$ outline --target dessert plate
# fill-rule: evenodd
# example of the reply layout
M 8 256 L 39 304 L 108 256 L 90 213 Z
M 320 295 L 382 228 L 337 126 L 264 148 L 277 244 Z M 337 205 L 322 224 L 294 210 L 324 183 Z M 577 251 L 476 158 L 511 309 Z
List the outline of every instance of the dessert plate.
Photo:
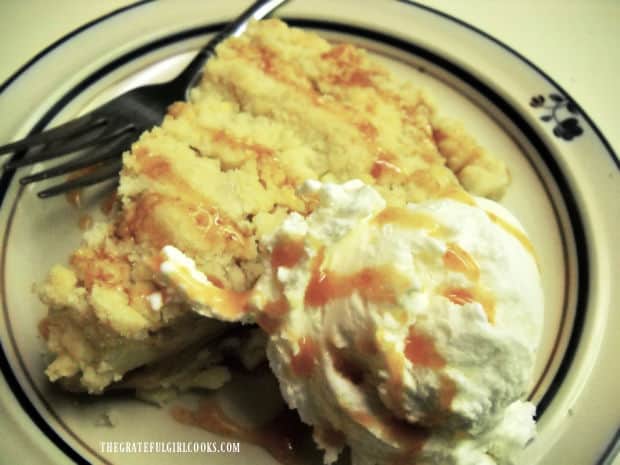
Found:
M 620 261 L 620 251 L 615 247 L 614 232 L 620 228 L 617 201 L 620 196 L 620 161 L 586 113 L 560 86 L 516 52 L 462 22 L 414 3 L 335 1 L 292 2 L 280 12 L 292 25 L 310 29 L 334 41 L 349 41 L 365 48 L 396 74 L 429 91 L 441 115 L 460 120 L 482 145 L 505 160 L 512 172 L 512 184 L 502 202 L 524 223 L 537 250 L 546 297 L 544 334 L 530 396 L 538 407 L 539 434 L 519 458 L 520 464 L 603 463 L 612 458 L 620 414 L 615 397 L 620 390 L 620 378 L 608 375 L 620 346 L 617 336 L 620 314 L 610 310 L 620 294 L 612 279 Z M 86 191 L 80 208 L 71 207 L 63 197 L 41 202 L 35 194 L 44 184 L 22 189 L 16 179 L 27 172 L 5 173 L 0 180 L 0 287 L 1 291 L 0 326 L 0 399 L 3 454 L 14 462 L 136 464 L 194 463 L 235 464 L 251 459 L 258 464 L 275 463 L 264 450 L 245 443 L 209 455 L 204 449 L 178 454 L 118 452 L 105 445 L 114 442 L 221 443 L 222 438 L 175 421 L 166 407 L 161 409 L 124 397 L 89 399 L 66 395 L 51 387 L 44 377 L 44 346 L 37 334 L 37 324 L 45 310 L 32 292 L 33 283 L 40 282 L 51 265 L 64 262 L 81 237 L 79 223 L 101 215 L 98 206 L 112 186 L 102 186 Z M 1 86 L 0 108 L 11 108 L 11 116 L 0 119 L 0 141 L 8 141 L 68 119 L 136 85 L 171 78 L 214 31 L 243 7 L 243 2 L 189 2 L 142 2 L 97 20 L 49 48 Z M 264 390 L 243 392 L 238 402 L 266 394 Z M 234 389 L 222 394 L 230 404 L 236 400 Z M 237 408 L 239 414 L 251 416 L 252 408 Z

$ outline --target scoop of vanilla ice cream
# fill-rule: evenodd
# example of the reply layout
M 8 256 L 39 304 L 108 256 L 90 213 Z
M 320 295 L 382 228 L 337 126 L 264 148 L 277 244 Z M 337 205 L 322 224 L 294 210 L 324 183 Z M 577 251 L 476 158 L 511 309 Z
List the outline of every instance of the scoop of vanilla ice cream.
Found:
M 391 463 L 442 464 L 505 464 L 534 434 L 534 405 L 521 399 L 526 394 L 542 326 L 543 298 L 539 272 L 532 248 L 521 226 L 507 210 L 493 202 L 462 195 L 396 208 L 388 207 L 377 191 L 357 180 L 340 185 L 307 181 L 300 192 L 318 203 L 316 210 L 305 218 L 293 212 L 269 241 L 270 261 L 249 299 L 258 322 L 270 335 L 268 357 L 289 407 L 297 409 L 303 421 L 313 425 L 315 441 L 325 450 L 326 464 L 335 460 L 346 443 L 351 447 L 354 465 Z

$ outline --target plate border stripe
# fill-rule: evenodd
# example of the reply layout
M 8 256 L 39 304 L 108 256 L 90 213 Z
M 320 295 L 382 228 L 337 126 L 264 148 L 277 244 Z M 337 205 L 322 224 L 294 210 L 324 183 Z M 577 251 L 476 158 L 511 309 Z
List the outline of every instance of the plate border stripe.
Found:
M 569 218 L 575 237 L 577 257 L 577 266 L 579 273 L 575 319 L 564 357 L 552 382 L 539 404 L 541 414 L 547 408 L 568 372 L 575 355 L 584 323 L 589 290 L 589 260 L 583 224 L 575 199 L 567 188 L 568 182 L 549 150 L 531 126 L 506 101 L 490 88 L 465 70 L 433 53 L 404 40 L 375 31 L 323 20 L 291 18 L 289 24 L 352 34 L 381 42 L 429 60 L 461 79 L 479 91 L 502 111 L 512 121 L 539 152 L 559 187 L 566 205 Z M 221 22 L 181 31 L 145 45 L 104 66 L 72 89 L 56 103 L 34 127 L 33 132 L 43 128 L 59 110 L 78 93 L 85 89 L 98 79 L 130 60 L 162 46 L 200 34 L 205 34 L 221 27 Z M 9 387 L 24 410 L 41 430 L 66 454 L 77 463 L 89 463 L 58 435 L 36 410 L 17 381 L 0 340 L 0 368 L 7 380 Z M 64 36 L 31 59 L 0 86 L 0 92 L 4 91 L 22 74 L 47 54 L 81 32 L 123 12 L 152 2 L 154 0 L 142 0 L 94 20 Z M 472 25 L 432 8 L 406 0 L 396 0 L 408 6 L 420 8 L 457 23 L 487 38 L 514 55 L 536 71 L 565 95 L 573 100 L 560 86 L 529 60 L 508 46 Z M 599 139 L 618 168 L 620 163 L 610 145 L 586 113 L 580 107 L 580 112 Z M 14 172 L 6 172 L 0 179 L 0 205 L 4 201 L 7 189 L 13 177 Z

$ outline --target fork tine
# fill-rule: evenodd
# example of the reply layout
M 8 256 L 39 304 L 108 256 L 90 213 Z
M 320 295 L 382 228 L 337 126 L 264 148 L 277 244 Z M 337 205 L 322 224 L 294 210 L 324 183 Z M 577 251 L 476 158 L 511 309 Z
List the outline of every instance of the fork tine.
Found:
M 15 169 L 62 156 L 69 153 L 84 149 L 92 145 L 105 143 L 135 129 L 132 124 L 127 124 L 114 129 L 113 131 L 106 131 L 102 134 L 97 134 L 93 137 L 86 139 L 79 139 L 72 144 L 62 145 L 55 149 L 51 148 L 48 150 L 43 149 L 41 152 L 29 157 L 28 156 L 5 164 L 3 168 L 5 171 Z
M 100 115 L 92 113 L 87 114 L 61 125 L 40 133 L 30 135 L 22 139 L 5 145 L 0 147 L 0 154 L 4 154 L 34 147 L 40 145 L 49 143 L 55 140 L 71 137 L 82 133 L 86 130 L 93 129 L 106 123 L 106 119 Z
M 100 163 L 114 157 L 120 157 L 123 151 L 127 149 L 131 144 L 131 140 L 126 136 L 114 143 L 91 151 L 84 155 L 39 172 L 22 178 L 19 181 L 21 185 L 26 185 L 31 183 L 65 174 Z
M 122 159 L 113 160 L 92 173 L 64 183 L 62 183 L 42 191 L 37 194 L 39 198 L 47 198 L 61 194 L 77 189 L 99 183 L 100 182 L 117 177 L 119 172 L 122 167 Z

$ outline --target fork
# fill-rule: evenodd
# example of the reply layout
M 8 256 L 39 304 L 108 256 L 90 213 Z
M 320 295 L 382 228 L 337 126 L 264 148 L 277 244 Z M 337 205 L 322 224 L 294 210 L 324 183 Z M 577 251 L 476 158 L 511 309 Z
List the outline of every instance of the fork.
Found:
M 66 181 L 37 193 L 40 198 L 46 198 L 94 184 L 117 177 L 122 165 L 121 154 L 126 151 L 142 132 L 161 123 L 169 105 L 175 101 L 187 99 L 189 92 L 200 76 L 204 63 L 215 54 L 215 47 L 226 38 L 241 35 L 251 20 L 263 18 L 288 0 L 258 0 L 208 42 L 177 77 L 166 83 L 138 87 L 123 94 L 82 116 L 43 132 L 31 134 L 25 138 L 0 147 L 0 154 L 16 153 L 2 169 L 7 171 L 60 157 L 82 150 L 90 149 L 78 157 L 22 178 L 18 181 L 23 185 L 66 174 L 70 174 Z

